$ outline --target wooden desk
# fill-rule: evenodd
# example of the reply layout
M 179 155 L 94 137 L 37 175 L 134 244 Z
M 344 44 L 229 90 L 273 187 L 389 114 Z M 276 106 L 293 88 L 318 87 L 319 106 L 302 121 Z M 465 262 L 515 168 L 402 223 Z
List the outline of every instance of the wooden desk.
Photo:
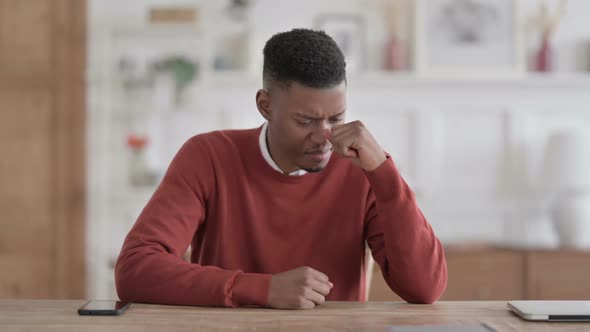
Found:
M 434 324 L 464 324 L 484 322 L 499 331 L 590 331 L 590 323 L 535 323 L 523 321 L 509 312 L 505 306 L 505 302 L 442 302 L 432 305 L 414 305 L 398 302 L 372 302 L 366 303 L 344 302 L 329 302 L 316 309 L 304 311 L 288 311 L 248 308 L 231 309 L 184 307 L 134 304 L 120 317 L 77 316 L 76 309 L 86 301 L 70 300 L 0 300 L 0 331 L 114 331 L 194 331 L 198 330 L 269 331 L 387 331 L 386 327 L 395 324 L 419 325 Z

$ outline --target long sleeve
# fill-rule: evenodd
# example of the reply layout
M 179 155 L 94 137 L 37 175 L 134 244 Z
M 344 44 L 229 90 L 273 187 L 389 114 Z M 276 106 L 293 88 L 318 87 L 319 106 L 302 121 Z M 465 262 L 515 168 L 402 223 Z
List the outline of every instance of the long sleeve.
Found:
M 126 238 L 115 268 L 116 287 L 119 296 L 123 301 L 181 305 L 213 306 L 266 305 L 271 275 L 245 273 L 238 271 L 225 270 L 212 266 L 203 266 L 186 262 L 182 258 L 192 239 L 205 220 L 208 199 L 213 194 L 215 175 L 207 152 L 198 136 L 186 142 L 175 157 L 161 183 Z
M 418 207 L 414 195 L 397 170 L 389 155 L 387 160 L 373 172 L 364 172 L 372 188 L 367 198 L 366 231 L 367 241 L 374 258 L 380 266 L 385 280 L 391 289 L 405 300 L 411 303 L 432 303 L 440 297 L 446 288 L 447 280 L 447 268 L 444 253 L 444 249 Z

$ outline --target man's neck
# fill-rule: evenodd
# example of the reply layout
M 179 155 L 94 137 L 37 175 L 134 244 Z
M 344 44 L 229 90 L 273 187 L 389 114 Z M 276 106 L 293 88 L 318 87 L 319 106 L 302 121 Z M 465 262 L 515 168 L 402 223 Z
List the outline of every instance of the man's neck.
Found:
M 300 169 L 296 166 L 292 165 L 288 166 L 281 160 L 285 160 L 281 156 L 279 152 L 280 150 L 273 144 L 274 140 L 272 138 L 272 130 L 269 124 L 267 128 L 266 139 L 266 143 L 270 156 L 279 168 L 284 174 L 290 174 Z

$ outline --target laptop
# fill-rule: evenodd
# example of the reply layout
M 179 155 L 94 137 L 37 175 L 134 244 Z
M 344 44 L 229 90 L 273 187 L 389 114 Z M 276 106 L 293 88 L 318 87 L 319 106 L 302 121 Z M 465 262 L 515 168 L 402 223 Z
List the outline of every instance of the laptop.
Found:
M 539 321 L 586 321 L 590 322 L 590 301 L 532 301 L 509 301 L 507 304 L 508 308 L 522 318 L 526 320 Z

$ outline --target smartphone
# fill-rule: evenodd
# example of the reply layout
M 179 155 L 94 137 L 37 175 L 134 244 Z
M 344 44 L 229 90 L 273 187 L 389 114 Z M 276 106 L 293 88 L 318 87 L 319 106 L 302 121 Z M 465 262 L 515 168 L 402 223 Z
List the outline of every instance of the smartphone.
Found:
M 100 315 L 115 316 L 120 315 L 129 307 L 130 303 L 120 301 L 98 300 L 93 300 L 88 302 L 84 305 L 78 309 L 78 315 Z

